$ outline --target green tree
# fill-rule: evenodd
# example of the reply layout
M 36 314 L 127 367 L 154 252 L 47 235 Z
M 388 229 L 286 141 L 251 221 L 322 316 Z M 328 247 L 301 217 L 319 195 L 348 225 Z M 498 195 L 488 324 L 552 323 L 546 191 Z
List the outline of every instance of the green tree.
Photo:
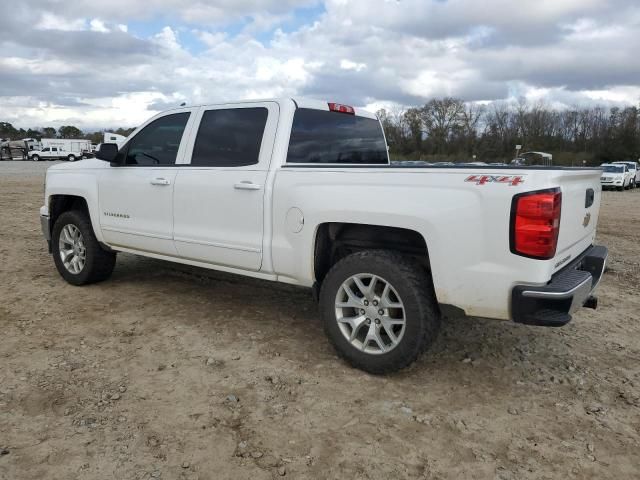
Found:
M 58 134 L 60 138 L 79 138 L 83 135 L 81 130 L 74 126 L 61 126 L 58 130 Z
M 14 128 L 12 124 L 7 122 L 0 122 L 0 138 L 8 138 L 15 139 L 17 136 L 18 132 L 19 131 Z
M 42 137 L 42 133 L 40 130 L 29 128 L 26 133 L 26 136 L 29 138 L 40 138 Z
M 57 134 L 57 132 L 55 128 L 51 127 L 44 127 L 42 130 L 42 134 L 44 138 L 55 138 Z
M 94 132 L 85 134 L 84 138 L 88 139 L 89 140 L 94 144 L 98 144 L 102 143 L 104 132 L 100 131 L 96 131 Z
M 135 127 L 132 127 L 128 128 L 119 128 L 112 132 L 127 137 L 135 130 Z

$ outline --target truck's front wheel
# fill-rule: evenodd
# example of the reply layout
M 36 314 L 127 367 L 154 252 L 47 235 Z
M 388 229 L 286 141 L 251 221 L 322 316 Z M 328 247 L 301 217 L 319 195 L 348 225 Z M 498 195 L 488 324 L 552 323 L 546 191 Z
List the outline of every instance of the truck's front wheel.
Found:
M 395 252 L 383 250 L 355 252 L 336 263 L 324 279 L 320 294 L 320 305 L 326 334 L 340 356 L 354 366 L 370 373 L 379 374 L 391 372 L 401 369 L 414 362 L 436 337 L 441 322 L 430 278 L 424 268 L 408 257 Z
M 98 282 L 107 279 L 111 274 L 115 265 L 116 253 L 104 250 L 97 240 L 93 231 L 90 220 L 85 213 L 77 210 L 73 210 L 62 213 L 55 222 L 52 233 L 52 250 L 55 264 L 59 273 L 66 281 L 74 285 L 81 285 Z

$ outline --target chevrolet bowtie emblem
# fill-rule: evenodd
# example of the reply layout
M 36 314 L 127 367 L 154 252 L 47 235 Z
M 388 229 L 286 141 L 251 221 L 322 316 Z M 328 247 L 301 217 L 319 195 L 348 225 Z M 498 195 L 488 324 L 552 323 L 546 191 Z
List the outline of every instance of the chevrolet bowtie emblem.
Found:
M 591 214 L 587 212 L 584 218 L 582 223 L 585 228 L 587 227 L 590 222 L 591 216 Z

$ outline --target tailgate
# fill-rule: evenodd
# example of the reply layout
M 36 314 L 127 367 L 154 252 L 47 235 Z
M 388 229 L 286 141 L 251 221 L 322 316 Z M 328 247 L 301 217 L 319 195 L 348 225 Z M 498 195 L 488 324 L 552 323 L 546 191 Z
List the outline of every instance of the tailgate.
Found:
M 572 259 L 576 257 L 589 247 L 594 242 L 601 199 L 600 169 L 575 171 L 565 170 L 557 172 L 557 181 L 561 189 L 562 195 L 562 206 L 560 224 L 560 229 L 554 267 L 554 271 L 563 267 Z

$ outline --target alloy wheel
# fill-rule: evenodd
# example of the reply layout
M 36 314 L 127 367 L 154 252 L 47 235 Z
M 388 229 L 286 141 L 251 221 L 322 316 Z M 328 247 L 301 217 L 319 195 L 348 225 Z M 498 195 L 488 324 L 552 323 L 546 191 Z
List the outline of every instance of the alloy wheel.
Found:
M 382 354 L 387 353 L 399 345 L 405 332 L 406 324 L 406 317 L 404 304 L 397 292 L 390 282 L 379 276 L 367 273 L 361 273 L 350 277 L 342 283 L 336 295 L 335 302 L 335 318 L 343 335 L 353 347 L 363 352 L 371 354 Z

